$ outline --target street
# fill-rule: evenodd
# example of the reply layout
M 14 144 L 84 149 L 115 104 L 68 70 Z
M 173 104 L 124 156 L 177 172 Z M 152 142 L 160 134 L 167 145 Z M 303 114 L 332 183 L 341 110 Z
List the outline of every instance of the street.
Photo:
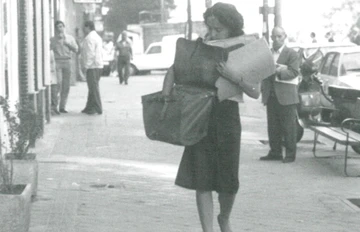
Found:
M 85 82 L 79 82 L 71 88 L 67 109 L 70 113 L 52 117 L 50 123 L 46 125 L 44 138 L 38 141 L 33 151 L 37 153 L 39 164 L 39 178 L 38 195 L 32 205 L 30 232 L 96 232 L 201 232 L 195 200 L 195 192 L 175 186 L 174 182 L 183 148 L 147 139 L 143 128 L 141 96 L 150 93 L 161 90 L 164 73 L 159 72 L 151 75 L 130 77 L 129 85 L 120 85 L 116 77 L 103 77 L 100 81 L 100 89 L 104 113 L 100 115 L 87 115 L 79 113 L 84 108 L 87 95 L 87 87 Z M 240 188 L 234 207 L 231 221 L 234 232 L 240 231 L 263 232 L 323 232 L 358 232 L 360 227 L 360 209 L 346 200 L 352 198 L 360 198 L 360 178 L 343 177 L 343 146 L 338 145 L 337 152 L 332 151 L 332 143 L 320 137 L 318 151 L 320 155 L 335 155 L 327 159 L 315 159 L 312 154 L 312 144 L 313 134 L 306 129 L 303 139 L 298 145 L 297 159 L 294 163 L 270 162 L 259 161 L 259 157 L 268 153 L 265 107 L 257 100 L 245 97 L 245 103 L 240 104 L 242 135 L 240 162 Z M 360 173 L 360 159 L 350 159 L 349 170 Z M 217 194 L 214 194 L 214 215 L 218 214 Z M 220 231 L 215 219 L 214 226 L 216 232 Z M 351 156 L 360 157 L 351 150 Z

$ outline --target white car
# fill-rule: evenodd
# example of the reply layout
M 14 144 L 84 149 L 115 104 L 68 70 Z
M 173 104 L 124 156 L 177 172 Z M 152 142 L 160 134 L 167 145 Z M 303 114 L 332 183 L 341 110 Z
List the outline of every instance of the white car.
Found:
M 323 58 L 318 70 L 318 78 L 323 81 L 324 88 L 327 93 L 328 85 L 333 85 L 346 87 L 350 87 L 354 89 L 360 89 L 360 46 L 355 46 L 357 47 L 339 48 L 327 53 L 324 58 Z
M 142 73 L 146 73 L 152 70 L 165 70 L 169 68 L 173 64 L 175 55 L 175 44 L 168 45 L 162 42 L 156 42 L 150 44 L 146 50 L 144 54 L 139 55 L 135 55 L 131 61 L 131 66 L 130 75 L 134 75 Z
M 144 53 L 145 54 L 134 55 L 133 60 L 131 60 L 131 67 L 130 74 L 133 75 L 144 73 L 147 73 L 153 70 L 167 70 L 174 62 L 175 55 L 176 49 L 176 43 L 177 39 L 185 37 L 183 34 L 172 35 L 164 36 L 161 42 L 155 42 L 150 44 Z M 200 36 L 194 32 L 192 35 L 192 39 L 195 40 Z

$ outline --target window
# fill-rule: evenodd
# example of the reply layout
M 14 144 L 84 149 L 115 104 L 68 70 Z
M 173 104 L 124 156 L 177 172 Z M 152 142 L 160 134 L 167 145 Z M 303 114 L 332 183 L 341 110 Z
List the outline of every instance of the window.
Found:
M 330 70 L 329 75 L 332 76 L 336 77 L 338 76 L 339 60 L 340 55 L 338 54 L 336 54 L 335 58 L 334 58 L 332 63 L 330 67 Z
M 161 53 L 161 46 L 154 46 L 152 47 L 151 47 L 148 53 L 149 54 L 157 54 Z
M 334 53 L 330 53 L 332 54 L 328 54 L 325 58 L 325 62 L 321 69 L 320 73 L 323 74 L 328 75 L 330 70 L 330 67 L 335 55 Z
M 306 48 L 308 49 L 304 49 L 304 58 L 306 59 L 308 58 L 316 52 L 317 52 L 318 48 Z
M 344 68 L 347 72 L 352 71 L 360 71 L 360 53 L 350 53 L 348 54 L 344 54 L 343 58 L 343 62 Z

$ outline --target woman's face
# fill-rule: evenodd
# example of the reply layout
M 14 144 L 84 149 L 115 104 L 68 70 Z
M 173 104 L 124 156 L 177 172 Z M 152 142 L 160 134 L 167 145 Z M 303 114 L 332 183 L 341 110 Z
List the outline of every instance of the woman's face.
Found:
M 222 24 L 219 21 L 215 16 L 211 15 L 206 19 L 207 29 L 208 29 L 207 38 L 209 40 L 215 40 L 226 39 L 230 37 L 230 30 Z

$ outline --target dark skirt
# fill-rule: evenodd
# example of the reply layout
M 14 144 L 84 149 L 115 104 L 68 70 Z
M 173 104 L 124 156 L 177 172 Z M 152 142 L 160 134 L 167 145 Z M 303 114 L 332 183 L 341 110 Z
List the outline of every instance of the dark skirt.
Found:
M 222 102 L 216 102 L 212 111 L 209 126 L 208 135 L 197 144 L 190 146 L 186 146 L 182 158 L 175 182 L 176 185 L 190 189 L 208 191 L 215 191 L 223 193 L 237 193 L 239 186 L 239 180 L 238 176 L 239 170 L 240 141 L 241 133 L 241 129 L 238 103 L 230 100 L 226 100 Z

